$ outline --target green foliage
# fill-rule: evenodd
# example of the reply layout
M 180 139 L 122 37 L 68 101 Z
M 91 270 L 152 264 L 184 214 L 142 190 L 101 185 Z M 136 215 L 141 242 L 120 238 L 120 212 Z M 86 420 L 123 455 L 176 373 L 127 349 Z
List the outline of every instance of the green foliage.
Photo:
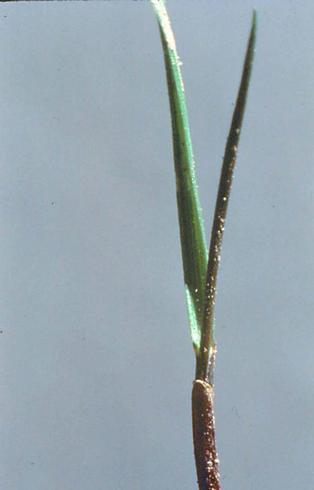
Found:
M 252 25 L 243 68 L 241 81 L 230 130 L 226 145 L 217 197 L 216 206 L 209 250 L 208 261 L 202 215 L 198 194 L 193 153 L 182 77 L 180 69 L 180 62 L 176 49 L 175 41 L 166 9 L 163 0 L 151 0 L 157 17 L 163 49 L 167 80 L 172 126 L 173 148 L 176 179 L 177 199 L 183 266 L 190 326 L 193 344 L 197 357 L 197 370 L 200 377 L 206 380 L 209 361 L 215 350 L 214 327 L 214 309 L 216 294 L 216 286 L 224 228 L 239 140 L 249 84 L 254 54 L 256 31 L 256 12 L 253 13 Z
M 188 308 L 189 321 L 194 348 L 199 351 L 203 317 L 205 293 L 205 281 L 207 265 L 207 250 L 202 217 L 195 174 L 195 168 L 183 83 L 180 68 L 180 63 L 177 53 L 174 38 L 166 10 L 162 0 L 152 0 L 159 26 L 164 55 L 167 78 L 172 125 L 174 161 L 176 177 L 177 201 L 180 230 L 183 266 Z

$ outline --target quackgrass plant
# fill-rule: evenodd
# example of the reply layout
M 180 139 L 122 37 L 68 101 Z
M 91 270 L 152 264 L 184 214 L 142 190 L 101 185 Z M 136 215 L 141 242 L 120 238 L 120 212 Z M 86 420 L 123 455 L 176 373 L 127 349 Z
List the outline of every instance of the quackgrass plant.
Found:
M 176 178 L 177 202 L 185 287 L 191 336 L 196 358 L 196 369 L 192 392 L 192 418 L 194 451 L 199 490 L 220 490 L 219 463 L 215 438 L 215 425 L 213 405 L 214 391 L 214 373 L 216 350 L 214 309 L 215 305 L 217 277 L 220 259 L 222 241 L 234 169 L 236 162 L 238 146 L 253 62 L 256 31 L 256 13 L 253 12 L 252 24 L 247 47 L 241 79 L 231 125 L 225 148 L 208 253 L 206 243 L 202 214 L 199 200 L 194 161 L 182 76 L 174 36 L 163 0 L 151 0 L 157 18 L 163 51 L 167 79 L 172 128 L 174 162 Z

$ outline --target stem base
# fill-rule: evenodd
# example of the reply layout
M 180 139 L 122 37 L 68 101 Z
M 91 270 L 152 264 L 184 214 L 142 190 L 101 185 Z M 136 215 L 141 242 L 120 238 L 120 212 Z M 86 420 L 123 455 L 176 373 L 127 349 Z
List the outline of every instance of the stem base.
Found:
M 198 480 L 199 490 L 221 490 L 219 470 L 219 461 L 216 448 L 215 433 L 215 421 L 213 407 L 213 387 L 208 383 L 200 379 L 196 379 L 193 384 L 192 395 L 192 413 L 193 431 L 194 453 Z

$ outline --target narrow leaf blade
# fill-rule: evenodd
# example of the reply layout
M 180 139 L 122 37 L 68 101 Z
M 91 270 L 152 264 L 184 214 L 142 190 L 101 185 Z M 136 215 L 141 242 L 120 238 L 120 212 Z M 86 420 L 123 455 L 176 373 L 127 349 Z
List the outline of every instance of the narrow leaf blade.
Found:
M 207 263 L 207 253 L 203 222 L 196 181 L 194 160 L 185 98 L 184 89 L 180 68 L 180 61 L 178 57 L 173 33 L 163 0 L 151 0 L 157 17 L 163 50 L 167 79 L 172 127 L 174 161 L 176 177 L 177 201 L 183 265 L 190 327 L 194 347 L 197 353 L 200 347 L 201 329 L 203 318 L 205 282 Z
M 215 353 L 214 310 L 216 295 L 216 287 L 223 235 L 234 170 L 236 162 L 238 147 L 252 69 L 255 47 L 257 20 L 255 11 L 253 11 L 252 23 L 243 67 L 241 79 L 231 125 L 225 149 L 217 197 L 213 223 L 211 237 L 206 278 L 204 315 L 202 333 L 200 355 L 197 369 L 199 378 L 206 379 L 208 375 L 208 368 L 210 368 L 209 377 L 213 375 L 212 371 L 214 362 L 211 362 L 211 358 Z

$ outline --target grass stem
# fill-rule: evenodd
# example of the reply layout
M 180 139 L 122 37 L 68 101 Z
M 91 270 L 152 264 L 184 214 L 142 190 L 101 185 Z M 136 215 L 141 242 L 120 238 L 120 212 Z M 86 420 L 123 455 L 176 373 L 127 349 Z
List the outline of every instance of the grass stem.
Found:
M 216 446 L 214 408 L 214 371 L 216 348 L 214 326 L 214 310 L 216 297 L 217 279 L 225 223 L 242 124 L 253 63 L 256 32 L 256 15 L 254 11 L 241 79 L 231 125 L 226 144 L 218 190 L 208 257 L 207 261 L 203 224 L 196 181 L 193 155 L 183 83 L 180 68 L 180 62 L 177 54 L 174 36 L 163 0 L 151 0 L 157 17 L 163 50 L 167 79 L 172 127 L 174 162 L 176 177 L 177 201 L 184 275 L 191 333 L 196 356 L 196 373 L 192 391 L 192 417 L 194 452 L 199 490 L 220 490 L 219 463 Z

